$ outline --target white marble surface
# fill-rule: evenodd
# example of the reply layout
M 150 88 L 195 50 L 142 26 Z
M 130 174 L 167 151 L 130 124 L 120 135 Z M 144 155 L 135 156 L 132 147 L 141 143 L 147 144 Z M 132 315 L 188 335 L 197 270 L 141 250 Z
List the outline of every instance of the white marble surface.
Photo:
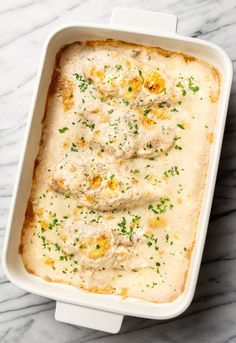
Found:
M 59 323 L 54 320 L 54 301 L 27 293 L 8 283 L 0 265 L 0 342 L 31 342 L 35 343 L 48 342 L 66 343 L 71 342 L 124 342 L 128 340 L 132 342 L 192 342 L 229 343 L 236 342 L 236 140 L 236 83 L 234 79 L 220 166 L 205 251 L 196 293 L 191 307 L 179 318 L 164 322 L 159 322 L 135 318 L 125 318 L 120 335 L 113 335 Z M 90 21 L 108 23 L 113 6 L 122 6 L 167 12 L 175 14 L 179 17 L 179 33 L 202 38 L 218 44 L 225 49 L 233 61 L 234 68 L 236 68 L 236 0 L 229 0 L 155 0 L 66 0 L 1 0 L 0 5 L 0 157 L 0 246 L 2 246 L 15 175 L 36 73 L 43 42 L 49 32 L 59 24 L 71 21 Z

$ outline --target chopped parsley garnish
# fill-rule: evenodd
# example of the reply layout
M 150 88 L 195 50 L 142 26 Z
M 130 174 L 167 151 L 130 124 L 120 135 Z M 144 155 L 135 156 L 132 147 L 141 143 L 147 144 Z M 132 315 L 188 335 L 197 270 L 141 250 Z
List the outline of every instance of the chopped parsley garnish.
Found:
M 133 88 L 132 90 L 132 87 L 129 86 L 128 88 L 128 92 L 132 92 Z
M 178 175 L 180 174 L 180 171 L 178 167 L 176 166 L 172 166 L 171 168 L 163 173 L 166 177 Z
M 154 247 L 156 251 L 159 249 L 157 245 L 157 241 L 158 241 L 157 237 L 154 236 L 154 234 L 150 234 L 150 235 L 145 234 L 143 235 L 146 239 L 147 237 L 147 243 L 148 247 Z
M 170 201 L 170 199 L 166 197 L 164 198 L 162 197 L 156 205 L 155 207 L 153 204 L 149 204 L 147 208 L 156 214 L 162 214 L 166 212 L 170 209 L 171 210 L 174 206 Z
M 144 110 L 143 113 L 146 117 L 151 111 L 151 108 L 148 108 Z
M 87 127 L 92 131 L 95 129 L 95 123 L 91 123 L 87 120 L 83 120 L 81 123 Z
M 61 246 L 57 243 L 53 244 L 55 245 L 55 250 L 57 251 L 61 251 Z
M 79 86 L 78 86 L 81 92 L 85 92 L 87 89 L 89 87 L 87 86 L 91 84 L 91 80 L 87 79 L 88 80 L 84 79 L 83 79 L 82 75 L 77 73 L 72 74 L 77 78 L 75 79 L 79 81 Z
M 122 221 L 117 224 L 120 228 L 122 230 L 120 230 L 123 235 L 132 236 L 133 234 L 133 228 L 127 227 L 127 222 L 125 217 L 122 217 Z
M 125 217 L 122 217 L 122 218 L 121 222 L 117 223 L 118 227 L 119 226 L 121 234 L 131 237 L 134 233 L 134 228 L 140 228 L 139 221 L 141 217 L 136 215 L 134 215 L 129 226 L 128 225 L 127 221 Z
M 74 152 L 78 152 L 79 151 L 77 145 L 74 143 L 72 143 L 71 146 L 71 151 Z
M 176 144 L 174 147 L 175 150 L 182 150 L 182 147 Z
M 159 273 L 159 268 L 161 264 L 158 262 L 155 263 L 156 267 L 156 272 Z
M 143 82 L 144 80 L 144 78 L 141 70 L 138 70 L 139 75 L 142 79 Z
M 117 63 L 116 67 L 118 70 L 122 68 L 122 65 L 118 64 Z
M 182 129 L 185 129 L 185 127 L 181 124 L 177 124 L 177 128 L 178 127 Z
M 114 110 L 113 109 L 109 109 L 111 110 L 108 110 L 108 114 L 112 114 Z
M 127 106 L 129 105 L 129 101 L 126 99 L 122 99 L 123 103 Z
M 60 224 L 58 219 L 56 218 L 54 218 L 52 222 L 48 225 L 48 229 L 51 230 L 54 228 L 58 227 Z
M 133 171 L 131 168 L 130 172 L 135 174 L 141 172 L 137 169 L 134 169 Z
M 199 91 L 200 88 L 197 86 L 193 84 L 193 82 L 194 78 L 192 77 L 191 76 L 188 80 L 188 86 L 189 88 L 194 94 Z
M 128 121 L 128 125 L 131 132 L 136 135 L 140 132 L 138 132 L 139 127 L 136 121 L 136 119 L 134 122 Z
M 179 81 L 176 85 L 177 88 L 180 88 L 181 91 L 183 96 L 186 96 L 187 93 L 185 89 L 184 88 L 183 84 L 180 82 Z
M 62 128 L 57 130 L 61 133 L 65 133 L 68 129 L 69 131 L 68 127 L 64 127 Z

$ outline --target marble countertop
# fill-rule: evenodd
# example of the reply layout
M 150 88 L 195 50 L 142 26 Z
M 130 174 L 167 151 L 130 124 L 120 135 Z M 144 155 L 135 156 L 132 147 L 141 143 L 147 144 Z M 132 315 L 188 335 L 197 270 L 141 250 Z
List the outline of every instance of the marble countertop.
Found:
M 47 342 L 67 343 L 71 342 L 123 342 L 127 340 L 131 342 L 188 342 L 229 343 L 236 342 L 236 136 L 236 80 L 234 80 L 232 90 L 221 159 L 206 245 L 197 288 L 193 303 L 187 311 L 178 318 L 164 322 L 125 317 L 120 335 L 114 335 L 60 323 L 54 320 L 55 301 L 25 292 L 11 284 L 6 278 L 0 264 L 0 342 L 36 343 Z M 14 181 L 38 64 L 43 42 L 50 31 L 60 24 L 72 21 L 108 23 L 113 7 L 120 6 L 139 8 L 176 14 L 179 19 L 178 33 L 204 39 L 218 44 L 226 50 L 233 62 L 234 69 L 236 69 L 236 0 L 200 0 L 157 0 L 66 0 L 10 0 L 0 2 L 0 115 L 1 119 L 0 130 L 0 250 L 2 246 Z

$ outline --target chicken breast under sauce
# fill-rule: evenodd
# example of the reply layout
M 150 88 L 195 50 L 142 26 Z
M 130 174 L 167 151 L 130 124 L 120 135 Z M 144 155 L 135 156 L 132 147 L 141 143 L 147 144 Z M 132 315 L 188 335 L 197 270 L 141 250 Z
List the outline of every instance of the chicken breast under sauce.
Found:
M 150 183 L 146 183 L 142 178 L 134 178 L 127 168 L 118 162 L 114 163 L 97 158 L 89 159 L 79 159 L 71 156 L 65 158 L 57 164 L 52 174 L 50 182 L 52 188 L 57 192 L 76 197 L 81 204 L 94 209 L 104 211 L 109 211 L 115 209 L 131 208 L 138 204 L 143 204 L 160 197 L 156 189 L 154 189 Z

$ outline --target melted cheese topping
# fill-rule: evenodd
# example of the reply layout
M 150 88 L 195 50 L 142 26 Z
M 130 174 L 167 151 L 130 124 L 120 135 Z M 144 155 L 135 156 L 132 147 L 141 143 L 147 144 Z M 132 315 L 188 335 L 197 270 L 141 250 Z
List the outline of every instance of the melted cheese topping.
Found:
M 111 40 L 72 44 L 62 49 L 59 55 L 49 91 L 41 144 L 34 173 L 33 185 L 22 232 L 20 250 L 25 267 L 29 272 L 53 282 L 63 282 L 92 292 L 117 294 L 126 297 L 136 297 L 156 302 L 171 302 L 184 291 L 200 211 L 211 145 L 214 139 L 214 125 L 216 116 L 220 84 L 219 75 L 214 67 L 195 58 L 157 48 L 139 46 Z

